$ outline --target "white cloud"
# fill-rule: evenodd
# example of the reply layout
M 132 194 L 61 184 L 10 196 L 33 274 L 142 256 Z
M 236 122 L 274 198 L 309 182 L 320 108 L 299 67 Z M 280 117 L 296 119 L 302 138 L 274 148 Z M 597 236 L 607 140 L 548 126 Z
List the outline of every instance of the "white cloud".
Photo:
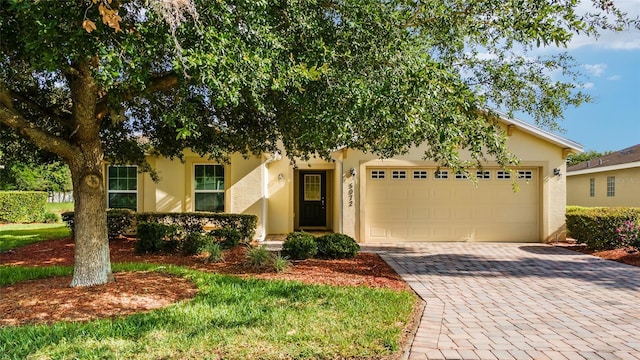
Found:
M 621 79 L 621 76 L 619 75 L 612 75 L 614 76 L 610 76 L 605 79 L 612 81 L 616 81 Z
M 605 71 L 607 67 L 607 65 L 605 64 L 585 64 L 581 66 L 590 74 L 597 77 L 601 76 Z
M 586 89 L 591 89 L 595 88 L 595 84 L 591 82 L 587 82 L 587 83 L 582 84 L 581 88 Z
M 640 49 L 640 30 L 636 29 L 633 29 L 620 32 L 602 31 L 598 39 L 580 34 L 573 37 L 572 41 L 568 44 L 568 48 L 573 49 L 579 48 L 585 46 L 592 46 L 602 48 L 621 50 L 635 50 Z M 628 17 L 633 18 L 640 16 L 640 0 L 620 0 L 615 2 L 615 6 L 628 14 Z M 582 0 L 577 8 L 577 14 L 584 14 L 590 12 L 598 12 L 593 6 L 592 0 Z

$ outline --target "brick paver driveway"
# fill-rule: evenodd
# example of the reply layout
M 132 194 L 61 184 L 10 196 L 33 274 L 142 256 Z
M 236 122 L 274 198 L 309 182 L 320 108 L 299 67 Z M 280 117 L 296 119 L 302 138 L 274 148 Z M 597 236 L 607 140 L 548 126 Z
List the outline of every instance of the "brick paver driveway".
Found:
M 411 359 L 640 359 L 640 268 L 626 265 L 558 248 L 536 244 L 438 243 L 423 244 L 363 246 L 363 250 L 378 250 L 383 258 L 400 274 L 427 303 L 422 320 L 409 354 Z

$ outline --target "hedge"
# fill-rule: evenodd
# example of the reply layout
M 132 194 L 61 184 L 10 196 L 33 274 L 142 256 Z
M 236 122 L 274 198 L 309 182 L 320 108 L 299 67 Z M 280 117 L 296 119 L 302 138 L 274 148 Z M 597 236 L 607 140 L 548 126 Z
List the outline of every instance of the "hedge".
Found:
M 144 212 L 136 214 L 138 222 L 151 222 L 160 223 L 168 225 L 179 225 L 187 232 L 203 232 L 206 225 L 210 225 L 216 228 L 229 228 L 236 229 L 241 235 L 242 241 L 250 241 L 254 237 L 257 225 L 257 216 L 253 215 L 206 212 L 165 213 Z
M 4 191 L 0 193 L 0 223 L 6 222 L 9 223 L 25 223 L 42 222 L 45 220 L 46 206 L 48 196 L 47 192 L 26 191 Z
M 124 209 L 109 209 L 107 212 L 107 221 L 109 232 L 109 238 L 113 238 L 124 233 L 130 228 L 134 228 L 137 223 L 158 223 L 168 225 L 176 225 L 182 228 L 187 232 L 203 232 L 206 225 L 210 225 L 216 228 L 222 229 L 227 228 L 235 229 L 240 233 L 242 241 L 249 241 L 253 239 L 257 225 L 257 216 L 253 215 L 217 213 L 209 212 L 173 213 L 165 213 L 145 212 L 137 213 Z M 63 219 L 73 232 L 74 220 L 74 212 L 67 212 L 62 214 Z
M 623 207 L 617 208 L 568 206 L 566 212 L 566 222 L 568 234 L 579 242 L 587 245 L 590 249 L 597 250 L 605 250 L 617 248 L 621 246 L 619 236 L 616 230 L 620 227 L 627 221 L 635 222 L 636 224 L 640 222 L 640 208 L 628 208 Z
M 136 213 L 127 209 L 107 209 L 107 221 L 108 235 L 109 239 L 112 239 L 129 232 L 133 231 L 136 221 Z M 74 212 L 65 212 L 61 214 L 63 220 L 71 230 L 72 236 L 74 235 Z

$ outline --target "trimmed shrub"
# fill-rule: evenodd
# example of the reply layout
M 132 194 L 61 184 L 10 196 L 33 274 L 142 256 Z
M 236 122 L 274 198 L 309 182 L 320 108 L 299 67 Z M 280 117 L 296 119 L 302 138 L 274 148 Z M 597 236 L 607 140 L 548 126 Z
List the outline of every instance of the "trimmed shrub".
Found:
M 293 232 L 288 234 L 283 244 L 283 253 L 290 258 L 296 260 L 302 260 L 314 257 L 318 252 L 318 247 L 315 238 L 312 234 L 304 232 Z
M 628 221 L 636 223 L 640 222 L 640 208 L 609 208 L 597 207 L 591 208 L 585 207 L 569 206 L 566 211 L 566 222 L 568 234 L 579 242 L 587 245 L 590 249 L 597 250 L 605 250 L 618 248 L 624 246 L 621 242 L 618 234 L 616 230 Z
M 345 234 L 331 233 L 330 234 L 326 234 L 315 239 L 317 244 L 318 252 L 318 257 L 332 259 L 353 258 L 358 254 L 360 247 L 353 238 Z
M 45 220 L 46 204 L 48 196 L 47 192 L 25 191 L 4 191 L 0 193 L 0 223 L 26 223 L 41 222 Z
M 229 248 L 239 245 L 242 238 L 241 234 L 238 230 L 228 227 L 223 227 L 225 228 L 215 229 L 209 232 L 214 241 L 221 243 L 224 247 Z
M 196 255 L 200 253 L 208 244 L 214 242 L 211 236 L 207 234 L 195 233 L 188 233 L 185 237 L 181 242 L 180 247 L 183 254 L 187 256 Z
M 113 239 L 126 233 L 131 232 L 135 229 L 136 218 L 136 214 L 134 211 L 127 209 L 107 209 L 107 226 L 109 239 Z M 71 230 L 72 236 L 74 235 L 74 212 L 65 212 L 61 214 L 63 220 Z
M 183 230 L 179 227 L 175 225 L 168 225 L 153 223 L 142 222 L 137 225 L 137 236 L 138 238 L 135 245 L 135 251 L 137 254 L 152 253 L 156 253 L 164 251 L 175 251 L 178 246 L 180 237 Z
M 257 216 L 244 214 L 233 214 L 206 212 L 168 213 L 143 212 L 137 214 L 137 220 L 141 222 L 151 222 L 160 223 L 168 225 L 177 225 L 183 228 L 187 232 L 203 232 L 205 225 L 211 225 L 217 228 L 229 228 L 236 229 L 241 235 L 241 242 L 247 242 L 252 240 L 255 235 L 257 224 Z

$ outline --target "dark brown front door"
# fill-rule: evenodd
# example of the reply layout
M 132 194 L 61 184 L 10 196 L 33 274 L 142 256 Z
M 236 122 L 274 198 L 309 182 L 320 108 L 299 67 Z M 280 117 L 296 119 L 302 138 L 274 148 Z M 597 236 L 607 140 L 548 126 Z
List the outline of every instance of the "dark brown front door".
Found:
M 299 223 L 299 227 L 325 227 L 327 224 L 326 219 L 327 215 L 326 196 L 326 172 L 300 172 L 299 182 L 299 214 L 300 212 Z

